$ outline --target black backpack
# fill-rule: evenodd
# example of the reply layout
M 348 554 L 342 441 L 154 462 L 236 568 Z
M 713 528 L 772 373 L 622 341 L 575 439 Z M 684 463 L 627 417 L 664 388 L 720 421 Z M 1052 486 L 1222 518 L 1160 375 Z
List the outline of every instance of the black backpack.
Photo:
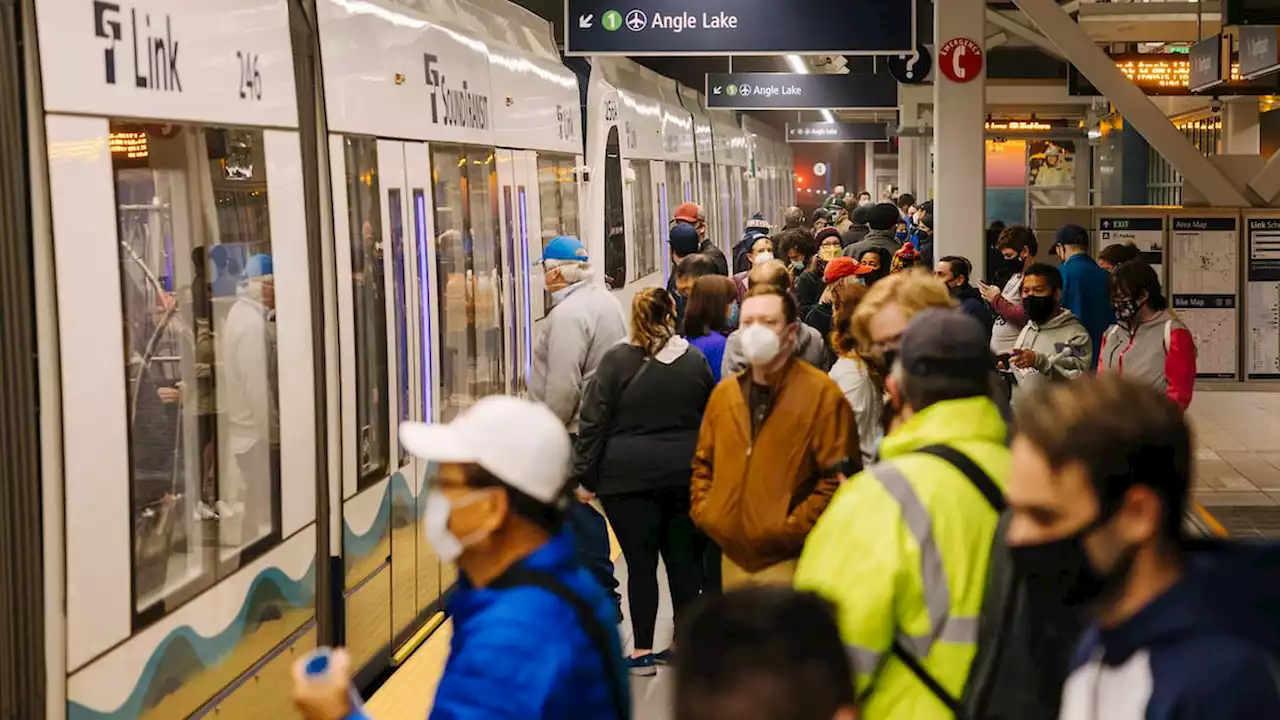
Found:
M 958 718 L 969 720 L 1052 720 L 1058 716 L 1061 691 L 1067 675 L 1070 659 L 1084 625 L 1079 616 L 1059 606 L 1047 606 L 1028 595 L 1024 580 L 1015 570 L 1004 540 L 1009 519 L 1002 491 L 974 461 L 954 448 L 937 444 L 917 451 L 943 459 L 963 473 L 1001 516 L 993 541 L 979 624 L 978 648 L 961 698 L 954 697 L 933 678 L 911 651 L 895 639 L 891 652 Z

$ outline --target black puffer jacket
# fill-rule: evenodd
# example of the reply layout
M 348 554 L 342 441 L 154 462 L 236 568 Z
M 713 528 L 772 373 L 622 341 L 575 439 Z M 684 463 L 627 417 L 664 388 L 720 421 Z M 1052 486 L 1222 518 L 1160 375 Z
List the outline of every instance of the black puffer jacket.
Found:
M 598 495 L 612 495 L 688 485 L 704 408 L 716 384 L 703 354 L 684 339 L 676 335 L 655 357 L 646 359 L 641 348 L 622 342 L 605 353 L 584 398 L 571 469 L 571 478 Z

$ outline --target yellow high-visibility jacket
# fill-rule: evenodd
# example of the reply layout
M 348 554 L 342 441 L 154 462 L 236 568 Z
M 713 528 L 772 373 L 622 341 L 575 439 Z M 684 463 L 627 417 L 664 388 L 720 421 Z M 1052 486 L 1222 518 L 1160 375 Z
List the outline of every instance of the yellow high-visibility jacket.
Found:
M 937 403 L 916 414 L 882 441 L 879 464 L 858 474 L 841 487 L 807 539 L 794 582 L 798 589 L 815 591 L 837 605 L 841 636 L 854 662 L 862 719 L 901 718 L 924 720 L 951 718 L 951 714 L 890 650 L 895 637 L 918 658 L 929 673 L 956 698 L 961 697 L 975 653 L 987 568 L 999 515 L 964 474 L 942 458 L 914 452 L 931 445 L 947 445 L 967 455 L 1003 490 L 1010 474 L 1010 454 L 1006 444 L 1006 426 L 995 404 L 982 397 Z

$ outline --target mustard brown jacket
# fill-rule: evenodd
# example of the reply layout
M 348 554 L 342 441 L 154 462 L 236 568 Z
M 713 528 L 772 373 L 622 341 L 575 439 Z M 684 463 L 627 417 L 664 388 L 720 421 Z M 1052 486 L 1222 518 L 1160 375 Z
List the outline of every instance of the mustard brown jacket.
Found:
M 764 420 L 753 425 L 748 397 L 751 381 L 749 373 L 738 373 L 723 379 L 712 393 L 705 412 L 693 461 L 691 516 L 697 525 L 713 539 L 733 563 L 752 573 L 799 557 L 807 536 L 824 510 L 842 479 L 860 471 L 862 464 L 857 427 L 853 411 L 838 385 L 820 370 L 803 361 L 791 360 L 773 390 Z

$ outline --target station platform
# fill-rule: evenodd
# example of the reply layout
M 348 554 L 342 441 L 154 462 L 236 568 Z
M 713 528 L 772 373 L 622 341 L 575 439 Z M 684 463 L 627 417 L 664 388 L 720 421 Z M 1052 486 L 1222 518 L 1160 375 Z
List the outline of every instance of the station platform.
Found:
M 1197 441 L 1196 473 L 1193 500 L 1186 519 L 1189 534 L 1249 538 L 1280 538 L 1280 420 L 1280 386 L 1275 392 L 1204 389 L 1198 392 L 1189 411 Z M 378 720 L 421 720 L 429 714 L 434 694 L 449 652 L 450 623 L 444 623 L 366 703 L 372 717 Z M 673 670 L 661 666 L 656 676 L 631 679 L 636 720 L 665 720 L 672 716 Z M 673 635 L 673 616 L 666 586 L 665 570 L 659 567 L 660 602 L 655 639 L 656 650 L 668 647 Z M 614 543 L 615 570 L 625 597 L 627 568 Z M 630 651 L 632 638 L 629 616 L 618 626 L 625 651 Z

